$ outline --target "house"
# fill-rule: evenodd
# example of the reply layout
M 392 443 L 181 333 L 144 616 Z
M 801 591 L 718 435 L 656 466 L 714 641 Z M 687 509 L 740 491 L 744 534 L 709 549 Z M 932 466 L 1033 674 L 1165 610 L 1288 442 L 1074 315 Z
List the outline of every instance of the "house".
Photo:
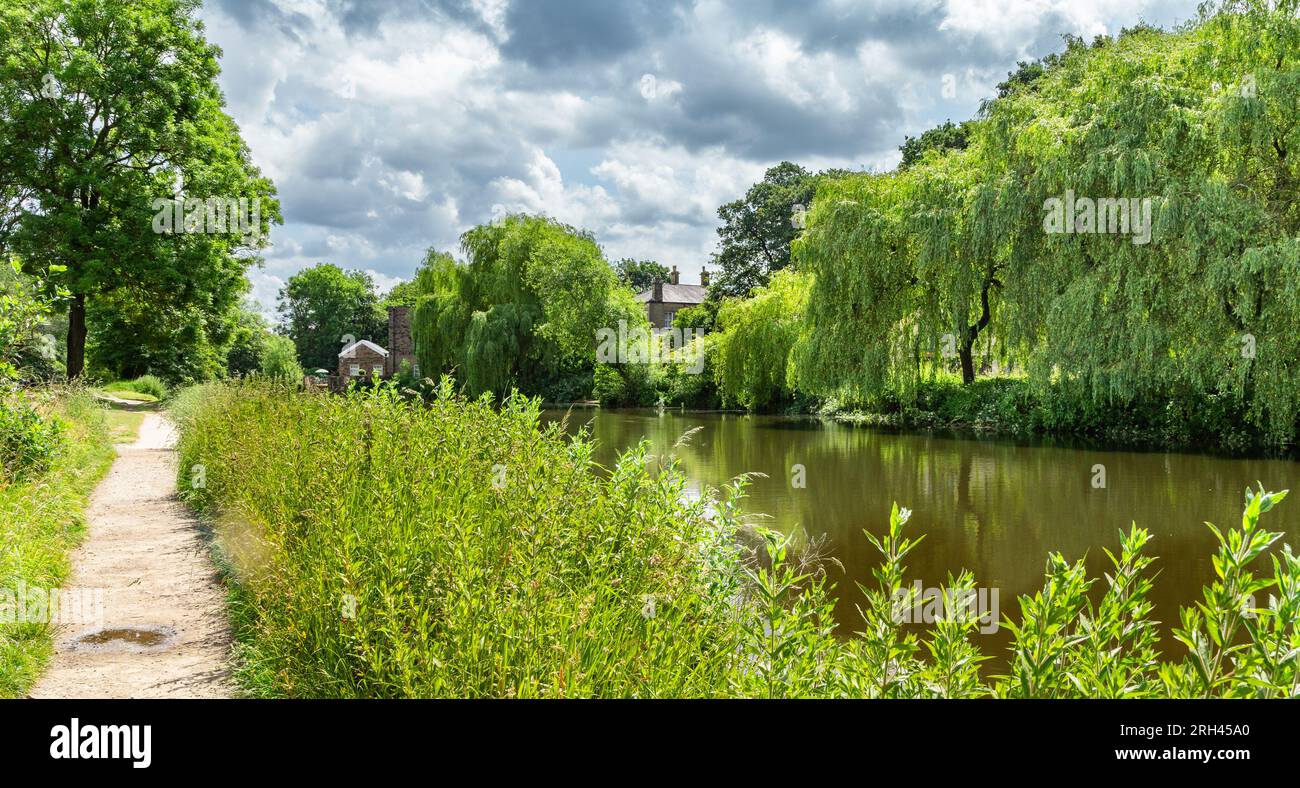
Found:
M 357 340 L 346 346 L 338 355 L 339 361 L 338 374 L 341 379 L 364 377 L 384 377 L 390 352 L 368 340 Z
M 652 288 L 638 294 L 635 299 L 645 304 L 648 319 L 654 328 L 671 328 L 674 316 L 680 309 L 698 305 L 704 301 L 707 295 L 709 282 L 709 274 L 707 270 L 701 270 L 701 285 L 684 285 L 680 283 L 680 276 L 676 266 L 672 267 L 667 284 L 656 280 Z
M 349 378 L 370 377 L 388 378 L 402 371 L 405 366 L 418 376 L 419 368 L 415 355 L 411 322 L 411 307 L 393 306 L 388 308 L 388 350 L 369 340 L 358 340 L 347 345 L 338 355 L 339 363 L 334 386 L 341 389 Z

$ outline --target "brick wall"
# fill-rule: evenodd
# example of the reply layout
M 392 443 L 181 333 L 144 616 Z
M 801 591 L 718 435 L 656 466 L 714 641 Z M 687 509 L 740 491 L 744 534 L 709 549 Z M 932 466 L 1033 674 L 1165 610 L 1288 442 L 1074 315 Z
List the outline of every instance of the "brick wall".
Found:
M 338 374 L 345 379 L 351 376 L 351 365 L 359 365 L 362 376 L 371 376 L 375 368 L 379 367 L 382 375 L 386 365 L 386 360 L 384 356 L 361 344 L 348 356 L 339 358 Z
M 404 306 L 390 306 L 388 310 L 388 346 L 389 353 L 385 374 L 392 375 L 400 372 L 404 361 L 414 369 L 416 362 L 411 325 L 411 308 Z

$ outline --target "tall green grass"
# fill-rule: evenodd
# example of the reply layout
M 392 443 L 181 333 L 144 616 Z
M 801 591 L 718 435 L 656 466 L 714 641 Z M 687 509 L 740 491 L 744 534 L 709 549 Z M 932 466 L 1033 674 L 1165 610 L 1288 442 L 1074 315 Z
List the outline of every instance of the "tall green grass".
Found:
M 49 467 L 41 474 L 14 484 L 0 484 L 0 587 L 13 592 L 20 587 L 48 589 L 60 587 L 69 572 L 68 553 L 84 536 L 84 511 L 89 494 L 111 465 L 114 454 L 105 413 L 86 389 L 52 388 L 29 391 L 27 398 L 43 417 L 60 422 L 62 442 Z M 48 624 L 37 622 L 18 623 L 0 617 L 0 697 L 17 697 L 26 693 L 46 663 L 52 651 L 53 630 Z
M 144 375 L 130 381 L 118 381 L 104 385 L 104 391 L 109 394 L 114 394 L 124 399 L 144 401 L 157 401 L 166 399 L 170 392 L 164 381 L 153 375 Z
M 219 513 L 216 540 L 238 583 L 232 606 L 243 645 L 244 677 L 253 693 L 305 696 L 668 696 L 721 694 L 733 655 L 738 577 L 730 534 L 709 514 L 705 501 L 685 501 L 685 482 L 677 473 L 649 474 L 644 449 L 627 455 L 607 478 L 592 471 L 590 443 L 565 441 L 558 426 L 540 431 L 537 403 L 515 397 L 498 410 L 489 400 L 461 401 L 446 382 L 427 406 L 410 406 L 388 388 L 349 396 L 305 395 L 266 383 L 244 382 L 182 393 L 175 416 L 182 426 L 180 484 L 195 505 Z
M 180 480 L 189 498 L 213 516 L 220 555 L 229 569 L 243 683 L 254 696 L 449 697 L 1295 697 L 1300 685 L 1300 560 L 1259 522 L 1286 493 L 1250 492 L 1240 527 L 1222 531 L 1202 604 L 1182 611 L 1175 643 L 1161 644 L 1148 597 L 1154 578 L 1150 533 L 1136 527 L 1120 535 L 1112 569 L 1101 579 L 1087 577 L 1083 563 L 1049 555 L 1042 591 L 1019 599 L 1007 676 L 984 677 L 976 632 L 981 622 L 952 603 L 926 627 L 903 626 L 900 613 L 918 601 L 909 585 L 906 561 L 923 540 L 907 533 L 908 511 L 895 507 L 883 532 L 865 531 L 880 556 L 874 584 L 850 591 L 860 600 L 861 628 L 848 638 L 836 633 L 832 600 L 837 592 L 823 568 L 794 560 L 787 537 L 758 528 L 758 557 L 741 551 L 743 478 L 724 490 L 691 497 L 672 459 L 630 450 L 609 473 L 597 473 L 586 436 L 568 440 L 559 425 L 541 428 L 537 403 L 516 397 L 501 405 L 460 399 L 446 380 L 426 405 L 407 404 L 390 387 L 334 397 L 250 380 L 182 392 L 174 407 L 182 428 Z M 950 603 L 976 590 L 976 578 L 962 572 L 949 578 L 942 597 Z

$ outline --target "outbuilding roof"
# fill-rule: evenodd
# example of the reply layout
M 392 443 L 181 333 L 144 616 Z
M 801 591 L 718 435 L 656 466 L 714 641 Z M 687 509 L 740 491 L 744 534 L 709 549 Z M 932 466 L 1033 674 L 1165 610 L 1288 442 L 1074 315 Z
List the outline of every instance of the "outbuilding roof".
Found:
M 338 354 L 340 358 L 355 356 L 355 352 L 358 348 L 363 346 L 384 357 L 389 355 L 387 350 L 367 340 L 358 340 L 348 345 Z

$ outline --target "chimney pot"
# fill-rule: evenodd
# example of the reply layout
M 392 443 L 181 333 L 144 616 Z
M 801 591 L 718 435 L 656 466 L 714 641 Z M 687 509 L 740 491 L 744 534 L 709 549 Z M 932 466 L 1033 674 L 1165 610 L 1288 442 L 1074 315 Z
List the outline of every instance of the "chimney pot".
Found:
M 677 267 L 674 265 L 671 270 L 670 275 L 670 283 L 674 285 L 680 284 L 680 276 Z
M 652 301 L 659 302 L 663 302 L 663 282 L 657 278 L 653 285 Z
M 701 285 L 707 288 L 709 285 L 710 275 L 707 269 L 702 267 L 700 277 Z

